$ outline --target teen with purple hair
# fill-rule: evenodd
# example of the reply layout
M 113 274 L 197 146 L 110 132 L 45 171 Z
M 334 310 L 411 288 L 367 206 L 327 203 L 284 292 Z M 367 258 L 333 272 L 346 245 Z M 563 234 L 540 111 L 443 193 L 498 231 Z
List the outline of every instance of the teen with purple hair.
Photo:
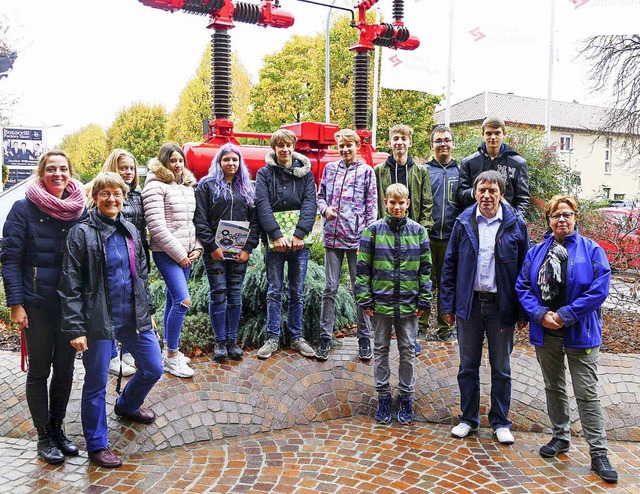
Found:
M 212 162 L 208 175 L 201 179 L 196 190 L 196 210 L 194 218 L 197 234 L 204 247 L 204 260 L 210 288 L 209 315 L 216 339 L 214 357 L 216 361 L 223 361 L 229 358 L 237 360 L 242 359 L 243 353 L 236 341 L 238 325 L 240 320 L 242 308 L 242 286 L 250 253 L 259 244 L 259 230 L 257 220 L 255 216 L 254 189 L 247 167 L 237 146 L 229 143 L 222 146 Z M 243 241 L 236 237 L 222 239 L 226 244 L 220 245 L 221 239 L 215 240 L 220 220 L 227 220 L 237 222 L 249 222 L 249 231 L 244 245 L 237 247 Z M 226 249 L 234 243 L 238 252 Z

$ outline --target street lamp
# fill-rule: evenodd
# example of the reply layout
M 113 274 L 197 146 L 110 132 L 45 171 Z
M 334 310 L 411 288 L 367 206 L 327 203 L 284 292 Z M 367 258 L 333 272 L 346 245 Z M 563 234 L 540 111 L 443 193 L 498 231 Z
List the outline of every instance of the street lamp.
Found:
M 49 150 L 47 130 L 53 128 L 58 128 L 63 127 L 63 124 L 59 123 L 50 125 L 47 125 L 43 123 L 42 127 L 43 131 L 43 140 L 42 138 L 44 151 L 48 151 Z

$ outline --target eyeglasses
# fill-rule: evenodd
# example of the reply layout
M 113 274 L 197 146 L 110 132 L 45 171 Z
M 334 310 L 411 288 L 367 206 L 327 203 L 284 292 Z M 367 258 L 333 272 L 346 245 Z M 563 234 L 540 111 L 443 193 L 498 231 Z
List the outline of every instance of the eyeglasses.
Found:
M 565 212 L 563 213 L 555 213 L 550 215 L 549 217 L 554 220 L 558 220 L 561 218 L 568 220 L 572 218 L 575 214 L 575 212 Z
M 433 141 L 435 145 L 447 144 L 447 145 L 452 143 L 453 142 L 452 139 L 437 139 Z
M 116 199 L 122 199 L 123 197 L 123 193 L 121 192 L 114 192 L 102 191 L 98 193 L 98 197 L 102 199 L 108 199 L 112 196 Z

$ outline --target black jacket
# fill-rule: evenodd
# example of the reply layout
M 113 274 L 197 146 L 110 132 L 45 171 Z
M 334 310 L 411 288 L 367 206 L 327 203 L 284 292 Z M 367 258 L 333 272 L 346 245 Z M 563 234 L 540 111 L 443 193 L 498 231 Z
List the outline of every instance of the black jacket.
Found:
M 7 305 L 28 304 L 37 304 L 41 307 L 51 310 L 59 311 L 59 300 L 57 292 L 57 285 L 60 278 L 65 240 L 68 231 L 77 221 L 68 222 L 56 219 L 44 213 L 30 199 L 23 199 L 15 202 L 4 225 L 2 248 L 0 255 L 2 266 L 2 275 L 6 293 Z
M 288 169 L 276 164 L 274 151 L 266 155 L 266 165 L 258 170 L 256 178 L 256 210 L 260 226 L 264 234 L 275 240 L 283 236 L 273 213 L 280 211 L 300 210 L 299 220 L 294 232 L 297 237 L 304 238 L 312 229 L 315 222 L 317 209 L 315 180 L 311 170 L 311 163 L 304 155 L 293 152 L 293 165 Z
M 481 172 L 489 170 L 498 171 L 506 182 L 506 188 L 504 199 L 524 217 L 529 207 L 530 197 L 528 185 L 528 173 L 526 160 L 510 147 L 504 143 L 498 156 L 493 161 L 486 151 L 486 146 L 483 142 L 476 152 L 466 157 L 462 160 L 459 173 L 458 196 L 458 201 L 464 209 L 476 202 L 473 189 L 473 182 Z
M 218 226 L 219 220 L 249 221 L 251 231 L 243 250 L 250 253 L 259 244 L 259 227 L 254 207 L 250 207 L 246 200 L 235 187 L 230 187 L 230 195 L 224 196 L 217 195 L 214 191 L 214 181 L 210 178 L 204 178 L 199 182 L 195 192 L 196 206 L 194 217 L 194 223 L 196 227 L 196 233 L 204 248 L 204 253 L 208 255 L 219 247 L 214 240 Z
M 58 290 L 62 306 L 62 332 L 71 340 L 81 336 L 86 336 L 90 339 L 115 339 L 115 332 L 106 269 L 106 256 L 103 235 L 110 227 L 98 217 L 95 207 L 89 213 L 87 217 L 72 228 L 67 236 L 61 277 Z M 119 216 L 116 223 L 127 238 L 133 238 L 135 263 L 134 296 L 136 326 L 139 333 L 152 329 L 151 316 L 154 311 L 150 299 L 148 287 L 148 269 L 144 249 L 137 230 L 133 225 Z

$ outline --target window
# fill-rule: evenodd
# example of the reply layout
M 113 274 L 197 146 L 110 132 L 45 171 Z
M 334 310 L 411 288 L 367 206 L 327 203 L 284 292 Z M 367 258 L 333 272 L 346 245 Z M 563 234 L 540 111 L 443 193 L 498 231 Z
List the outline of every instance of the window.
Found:
M 614 193 L 614 200 L 619 201 L 624 201 L 625 194 L 618 194 Z
M 611 149 L 611 138 L 606 138 L 605 149 L 604 171 L 605 174 L 611 174 L 610 147 Z
M 603 198 L 605 199 L 609 199 L 610 197 L 610 195 L 611 187 L 605 186 L 602 187 L 603 193 Z
M 572 135 L 561 135 L 560 138 L 560 151 L 566 152 L 570 152 L 571 151 L 573 147 L 572 142 Z

